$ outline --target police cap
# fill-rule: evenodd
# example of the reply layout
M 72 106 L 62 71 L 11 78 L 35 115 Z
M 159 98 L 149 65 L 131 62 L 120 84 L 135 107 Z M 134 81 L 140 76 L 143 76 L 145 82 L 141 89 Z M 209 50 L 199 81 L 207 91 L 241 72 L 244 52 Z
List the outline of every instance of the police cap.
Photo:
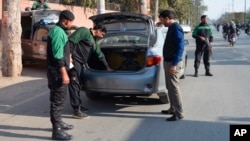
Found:
M 75 19 L 74 15 L 71 11 L 67 10 L 63 10 L 60 14 L 59 18 L 62 19 L 66 19 L 72 21 Z

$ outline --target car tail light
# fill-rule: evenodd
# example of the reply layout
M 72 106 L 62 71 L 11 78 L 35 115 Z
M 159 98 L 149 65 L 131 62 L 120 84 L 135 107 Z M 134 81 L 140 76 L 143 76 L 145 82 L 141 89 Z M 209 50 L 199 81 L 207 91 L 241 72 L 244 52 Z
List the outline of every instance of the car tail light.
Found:
M 147 86 L 146 84 L 147 88 L 151 89 L 152 87 L 153 89 L 153 84 L 147 84 Z
M 161 60 L 161 56 L 155 56 L 157 55 L 153 56 L 148 56 L 146 61 L 146 65 L 147 67 L 151 67 L 151 66 L 160 64 Z

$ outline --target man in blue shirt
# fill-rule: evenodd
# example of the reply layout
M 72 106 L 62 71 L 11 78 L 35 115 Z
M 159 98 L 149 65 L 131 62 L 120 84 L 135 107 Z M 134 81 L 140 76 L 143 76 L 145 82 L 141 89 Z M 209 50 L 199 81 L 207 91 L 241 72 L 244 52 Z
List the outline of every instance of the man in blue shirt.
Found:
M 168 30 L 164 44 L 163 51 L 164 64 L 165 76 L 166 86 L 168 90 L 168 93 L 170 101 L 170 108 L 167 110 L 160 111 L 164 114 L 168 114 L 173 115 L 172 117 L 168 118 L 167 117 L 167 121 L 174 121 L 179 120 L 184 118 L 183 114 L 182 101 L 180 89 L 179 80 L 178 74 L 181 69 L 182 65 L 182 55 L 184 51 L 184 34 L 183 30 L 177 22 L 175 22 L 173 12 L 169 10 L 165 10 L 160 13 L 159 17 L 160 21 L 164 24 L 164 26 L 168 27 Z

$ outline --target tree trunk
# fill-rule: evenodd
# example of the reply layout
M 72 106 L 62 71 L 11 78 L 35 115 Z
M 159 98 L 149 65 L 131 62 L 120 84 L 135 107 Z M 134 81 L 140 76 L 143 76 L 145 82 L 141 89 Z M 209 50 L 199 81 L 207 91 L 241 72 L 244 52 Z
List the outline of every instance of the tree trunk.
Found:
M 139 9 L 141 14 L 147 15 L 148 14 L 147 9 L 147 1 L 145 0 L 139 0 Z
M 3 0 L 3 6 L 2 11 L 3 9 L 2 16 L 2 26 L 1 37 L 3 49 L 2 50 L 2 75 L 5 76 L 13 77 L 20 76 L 22 71 L 22 64 L 21 37 L 21 30 L 20 7 L 20 0 Z

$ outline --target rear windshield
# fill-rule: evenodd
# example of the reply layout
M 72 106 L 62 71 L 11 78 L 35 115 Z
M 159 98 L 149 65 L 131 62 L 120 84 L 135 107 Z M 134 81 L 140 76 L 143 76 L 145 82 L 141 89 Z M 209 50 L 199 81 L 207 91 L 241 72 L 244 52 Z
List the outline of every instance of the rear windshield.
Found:
M 98 43 L 101 47 L 104 46 L 129 46 L 134 45 L 139 46 L 143 46 L 147 45 L 147 41 L 148 41 L 146 37 L 146 36 L 130 35 L 117 35 L 115 36 L 111 36 L 105 37 L 99 40 L 98 39 L 97 45 Z
M 146 34 L 149 32 L 148 29 L 147 23 L 145 22 L 128 22 L 128 21 L 125 23 L 120 22 L 114 23 L 109 23 L 105 24 L 106 27 L 108 31 L 108 33 L 120 32 L 122 31 L 131 32 L 135 32 L 139 33 Z

